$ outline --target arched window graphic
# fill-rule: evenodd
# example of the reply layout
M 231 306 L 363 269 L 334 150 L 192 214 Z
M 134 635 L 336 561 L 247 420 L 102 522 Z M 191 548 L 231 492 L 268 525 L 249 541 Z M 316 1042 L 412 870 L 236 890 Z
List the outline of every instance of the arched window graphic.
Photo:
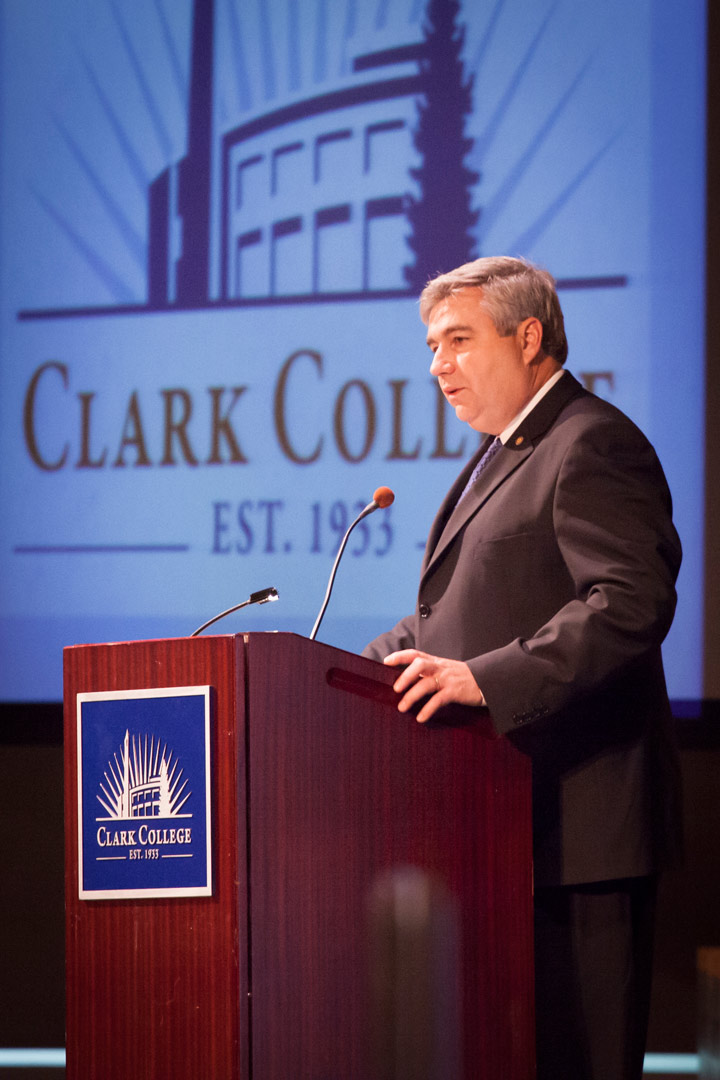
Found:
M 395 253 L 402 248 L 407 232 L 407 223 L 405 215 L 405 199 L 401 196 L 387 196 L 368 200 L 365 206 L 363 240 L 364 262 L 363 289 L 368 292 L 402 288 L 403 280 L 403 269 L 397 264 Z
M 352 168 L 352 163 L 350 159 L 350 142 L 353 133 L 349 128 L 324 133 L 316 138 L 315 143 L 313 165 L 313 179 L 315 184 L 329 181 L 342 174 L 348 168 Z
M 306 177 L 302 170 L 304 156 L 302 153 L 304 146 L 302 142 L 296 141 L 273 149 L 272 156 L 270 195 L 275 196 L 293 194 L 297 191 L 298 183 L 306 187 Z
M 292 295 L 308 293 L 312 290 L 312 271 L 308 240 L 303 228 L 303 220 L 301 216 L 295 216 L 274 223 L 272 230 L 272 245 L 270 257 L 270 292 L 271 296 L 282 295 Z
M 368 174 L 373 172 L 377 175 L 381 170 L 387 168 L 397 157 L 398 153 L 406 154 L 407 150 L 407 136 L 402 136 L 406 126 L 404 119 L 394 119 L 368 125 L 365 130 L 363 152 L 363 173 Z
M 268 287 L 268 279 L 266 251 L 262 245 L 262 230 L 255 229 L 241 235 L 237 238 L 234 274 L 234 288 L 233 295 L 237 298 L 248 296 L 266 295 Z
M 359 289 L 361 278 L 361 262 L 351 205 L 347 203 L 320 209 L 315 214 L 313 245 L 313 289 L 314 293 L 353 291 Z
M 233 202 L 235 210 L 241 210 L 244 204 L 252 205 L 253 202 L 264 183 L 264 174 L 260 167 L 263 163 L 263 155 L 256 154 L 239 162 L 236 171 L 235 196 Z

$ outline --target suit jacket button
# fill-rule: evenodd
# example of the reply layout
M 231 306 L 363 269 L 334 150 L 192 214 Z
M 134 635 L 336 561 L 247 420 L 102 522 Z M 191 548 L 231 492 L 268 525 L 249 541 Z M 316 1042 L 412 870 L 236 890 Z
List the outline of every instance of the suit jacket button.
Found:
M 431 612 L 430 606 L 422 602 L 419 607 L 419 611 L 420 617 L 424 619 L 428 618 Z

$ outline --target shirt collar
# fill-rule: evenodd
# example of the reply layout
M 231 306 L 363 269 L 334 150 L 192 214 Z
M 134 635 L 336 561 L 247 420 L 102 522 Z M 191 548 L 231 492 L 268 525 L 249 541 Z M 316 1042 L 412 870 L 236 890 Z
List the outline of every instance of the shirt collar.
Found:
M 543 384 L 532 398 L 525 406 L 522 410 L 498 436 L 503 444 L 506 444 L 512 435 L 522 422 L 530 413 L 538 403 L 560 379 L 564 373 L 565 368 L 561 368 Z

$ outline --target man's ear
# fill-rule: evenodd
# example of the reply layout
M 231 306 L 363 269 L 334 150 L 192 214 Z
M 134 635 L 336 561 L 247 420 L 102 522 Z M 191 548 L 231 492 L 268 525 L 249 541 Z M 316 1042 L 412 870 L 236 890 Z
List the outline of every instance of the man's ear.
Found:
M 535 317 L 530 317 L 522 321 L 518 328 L 518 337 L 519 343 L 522 349 L 524 362 L 528 364 L 532 363 L 537 357 L 542 356 L 542 344 L 543 330 L 542 325 L 539 319 Z

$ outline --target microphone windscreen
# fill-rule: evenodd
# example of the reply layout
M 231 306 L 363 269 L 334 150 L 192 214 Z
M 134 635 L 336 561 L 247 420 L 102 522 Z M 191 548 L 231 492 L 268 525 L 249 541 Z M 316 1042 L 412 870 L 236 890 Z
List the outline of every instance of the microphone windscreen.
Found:
M 389 488 L 385 486 L 380 486 L 374 493 L 373 500 L 379 508 L 385 508 L 389 506 L 393 503 L 395 496 L 393 491 Z

